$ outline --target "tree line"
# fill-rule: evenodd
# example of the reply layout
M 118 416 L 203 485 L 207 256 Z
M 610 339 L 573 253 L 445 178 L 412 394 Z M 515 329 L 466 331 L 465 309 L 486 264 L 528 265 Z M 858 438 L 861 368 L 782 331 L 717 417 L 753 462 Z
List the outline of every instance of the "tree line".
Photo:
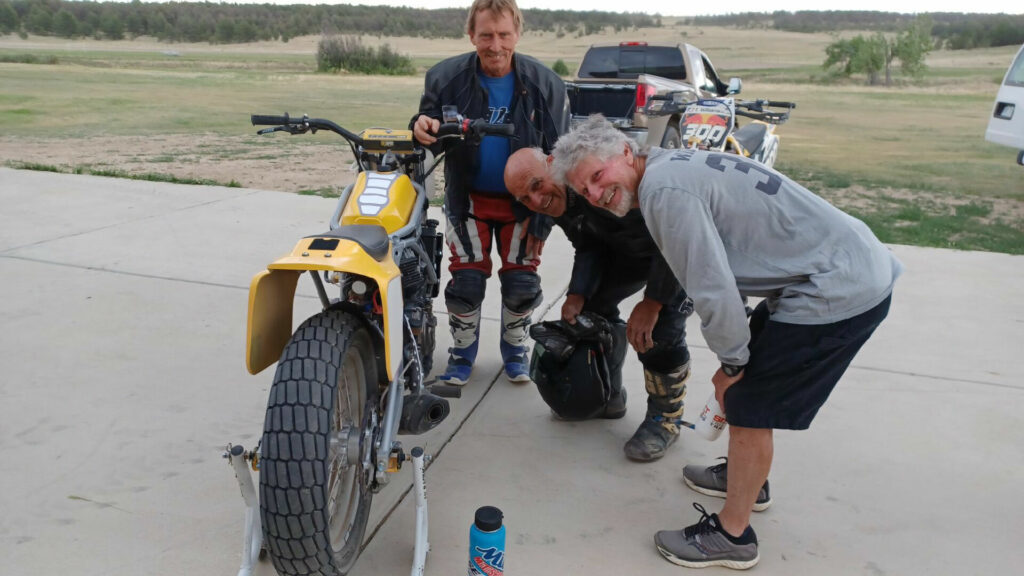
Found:
M 898 32 L 914 24 L 919 15 L 888 12 L 856 11 L 776 11 L 771 13 L 744 13 L 688 18 L 685 23 L 696 25 L 714 25 L 753 28 L 767 28 L 793 32 L 827 32 L 848 30 L 878 32 Z M 930 13 L 925 15 L 932 21 L 929 33 L 938 48 L 961 49 L 1015 45 L 1024 44 L 1024 15 L 991 14 Z
M 0 0 L 0 34 L 31 34 L 72 38 L 86 37 L 115 40 L 145 36 L 154 37 L 162 41 L 185 42 L 235 43 L 263 40 L 288 40 L 296 36 L 312 35 L 363 34 L 381 36 L 415 36 L 431 38 L 460 38 L 464 33 L 467 10 L 463 8 L 433 10 L 399 7 L 348 5 L 248 5 L 189 2 L 145 3 L 135 0 L 129 3 L 55 0 Z M 591 33 L 609 27 L 619 30 L 661 26 L 659 15 L 609 13 L 596 11 L 580 12 L 561 10 L 523 10 L 527 29 L 573 34 Z

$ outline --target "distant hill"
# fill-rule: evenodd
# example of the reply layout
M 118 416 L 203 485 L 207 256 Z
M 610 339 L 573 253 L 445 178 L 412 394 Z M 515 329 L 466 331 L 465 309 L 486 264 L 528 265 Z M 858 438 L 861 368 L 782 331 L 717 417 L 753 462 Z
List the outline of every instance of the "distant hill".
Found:
M 458 38 L 465 34 L 467 9 L 424 9 L 350 5 L 272 5 L 195 3 L 89 2 L 54 0 L 0 0 L 0 34 L 16 33 L 75 38 L 117 39 L 148 36 L 164 41 L 187 42 L 234 43 L 262 40 L 286 40 L 299 36 L 323 34 L 359 34 L 440 38 Z M 661 26 L 660 15 L 538 10 L 525 10 L 524 15 L 528 28 L 562 34 L 591 33 L 609 27 L 619 30 Z
M 458 38 L 464 34 L 466 9 L 424 9 L 350 5 L 288 5 L 181 2 L 159 3 L 91 2 L 60 0 L 0 0 L 0 34 L 30 34 L 71 38 L 119 39 L 146 36 L 169 42 L 239 43 L 263 40 L 287 40 L 299 36 L 323 34 L 359 34 L 437 38 Z M 768 28 L 798 32 L 857 30 L 895 31 L 903 28 L 915 15 L 886 12 L 848 11 L 778 11 L 770 13 L 745 13 L 682 19 L 683 24 Z M 932 33 L 938 44 L 955 49 L 1024 44 L 1024 15 L 931 13 Z M 609 28 L 619 31 L 663 26 L 661 15 L 627 14 L 593 11 L 523 10 L 528 30 L 567 35 L 591 34 Z
M 826 32 L 847 30 L 893 32 L 903 29 L 920 15 L 870 11 L 778 11 L 770 13 L 746 13 L 686 18 L 684 22 L 693 25 L 708 25 L 774 29 L 795 32 Z M 932 34 L 940 46 L 952 49 L 965 49 L 996 46 L 1017 45 L 1024 43 L 1024 15 L 937 13 L 922 14 L 933 22 Z

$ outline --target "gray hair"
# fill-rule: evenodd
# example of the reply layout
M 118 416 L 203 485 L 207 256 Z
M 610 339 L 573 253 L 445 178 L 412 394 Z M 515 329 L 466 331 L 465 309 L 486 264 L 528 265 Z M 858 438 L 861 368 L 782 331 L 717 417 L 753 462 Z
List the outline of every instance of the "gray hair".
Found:
M 635 156 L 640 152 L 636 142 L 617 129 L 602 114 L 594 114 L 566 134 L 559 138 L 553 150 L 552 175 L 556 181 L 566 184 L 567 174 L 585 159 L 592 156 L 602 162 L 622 153 L 627 145 Z

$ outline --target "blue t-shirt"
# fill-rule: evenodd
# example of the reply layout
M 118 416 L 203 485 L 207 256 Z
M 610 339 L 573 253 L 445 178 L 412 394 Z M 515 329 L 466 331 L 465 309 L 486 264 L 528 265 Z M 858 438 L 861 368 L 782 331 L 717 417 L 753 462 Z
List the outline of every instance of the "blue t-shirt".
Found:
M 479 168 L 472 182 L 474 191 L 507 192 L 503 177 L 505 165 L 510 154 L 510 142 L 508 138 L 496 136 L 486 136 L 482 139 L 479 149 Z M 490 115 L 488 122 L 494 124 L 504 124 L 510 117 L 509 111 L 515 86 L 514 72 L 499 78 L 488 77 L 482 73 L 478 73 L 479 78 L 489 95 L 488 99 Z

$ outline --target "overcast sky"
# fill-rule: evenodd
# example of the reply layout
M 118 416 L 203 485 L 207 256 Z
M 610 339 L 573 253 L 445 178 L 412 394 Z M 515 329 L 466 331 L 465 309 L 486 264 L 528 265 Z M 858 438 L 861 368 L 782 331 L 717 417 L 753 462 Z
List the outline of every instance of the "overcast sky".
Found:
M 752 12 L 771 12 L 777 10 L 869 10 L 908 13 L 931 12 L 1024 13 L 1024 3 L 1019 0 L 974 0 L 969 2 L 942 0 L 860 0 L 856 5 L 843 8 L 829 7 L 819 0 L 778 0 L 772 1 L 730 0 L 722 2 L 682 2 L 662 1 L 637 3 L 620 0 L 518 0 L 519 6 L 523 8 L 582 10 L 594 10 L 618 12 L 626 11 L 656 13 L 664 15 L 695 15 Z M 322 4 L 358 4 L 421 7 L 425 8 L 468 7 L 473 0 L 311 0 L 303 2 L 292 0 L 230 0 L 226 3 Z

